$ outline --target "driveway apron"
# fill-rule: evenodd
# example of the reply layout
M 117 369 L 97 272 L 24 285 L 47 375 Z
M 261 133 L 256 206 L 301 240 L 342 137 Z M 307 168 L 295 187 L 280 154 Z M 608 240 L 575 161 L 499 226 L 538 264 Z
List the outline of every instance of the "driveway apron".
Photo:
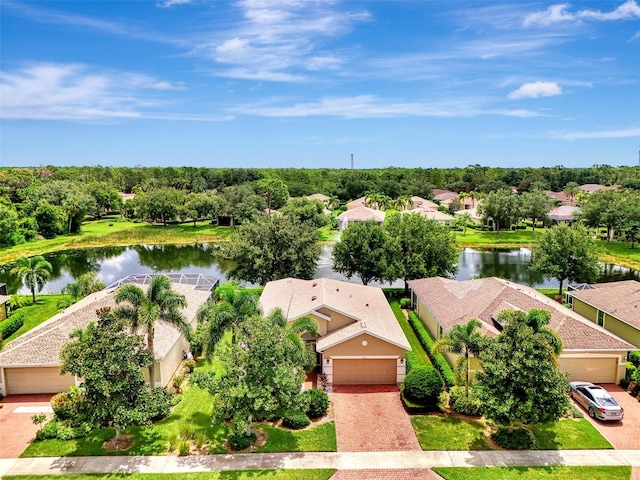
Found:
M 38 427 L 34 425 L 31 418 L 34 414 L 43 412 L 48 414 L 48 419 L 52 416 L 50 408 L 50 402 L 51 394 L 41 394 L 39 395 L 11 395 L 4 398 L 0 404 L 0 458 L 9 458 L 18 457 L 35 437 Z
M 354 386 L 334 386 L 331 398 L 334 408 L 338 452 L 410 451 L 417 451 L 421 450 L 410 421 L 409 416 L 403 408 L 398 388 L 391 385 L 358 385 Z
M 380 470 L 372 469 L 370 470 L 340 470 L 333 475 L 329 480 L 442 480 L 442 477 L 429 469 L 406 469 Z

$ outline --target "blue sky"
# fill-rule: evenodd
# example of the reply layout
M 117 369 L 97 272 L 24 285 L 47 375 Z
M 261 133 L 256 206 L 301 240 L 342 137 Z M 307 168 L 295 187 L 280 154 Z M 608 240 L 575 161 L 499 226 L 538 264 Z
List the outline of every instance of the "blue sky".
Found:
M 388 167 L 462 167 L 472 164 L 507 167 L 637 165 L 640 140 L 640 6 L 636 0 L 555 2 L 499 1 L 373 1 L 243 0 L 232 2 L 197 0 L 117 1 L 3 1 L 0 5 L 0 166 L 66 165 L 349 168 L 352 153 L 357 168 Z

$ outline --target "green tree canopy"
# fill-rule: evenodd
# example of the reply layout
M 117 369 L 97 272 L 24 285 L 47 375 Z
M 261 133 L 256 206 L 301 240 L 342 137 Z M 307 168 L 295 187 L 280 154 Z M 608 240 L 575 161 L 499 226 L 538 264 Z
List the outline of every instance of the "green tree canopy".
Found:
M 314 228 L 321 228 L 329 222 L 329 218 L 325 213 L 325 204 L 320 200 L 314 200 L 302 197 L 292 199 L 280 210 L 282 214 L 294 218 L 301 223 L 305 223 Z
M 551 208 L 551 202 L 546 192 L 540 190 L 534 189 L 521 195 L 522 213 L 523 217 L 528 218 L 532 220 L 533 231 L 535 231 L 535 226 L 538 221 L 544 221 L 548 219 L 548 215 Z
M 276 210 L 285 205 L 289 196 L 289 191 L 286 184 L 281 180 L 276 178 L 260 179 L 256 184 L 257 188 L 257 193 L 264 198 L 269 210 Z
M 545 310 L 532 310 L 528 312 L 518 311 L 501 311 L 497 319 L 504 324 L 504 329 L 500 334 L 486 342 L 480 353 L 482 370 L 476 377 L 478 384 L 477 394 L 484 404 L 484 411 L 487 418 L 503 424 L 521 423 L 526 424 L 558 420 L 570 406 L 568 394 L 568 375 L 560 370 L 557 358 L 562 349 L 562 343 L 557 335 L 546 327 L 552 315 Z
M 365 286 L 371 281 L 386 282 L 392 282 L 398 278 L 397 261 L 400 251 L 399 243 L 389 235 L 385 228 L 374 221 L 365 221 L 351 223 L 342 233 L 340 242 L 335 244 L 333 250 L 333 269 L 349 278 L 355 275 L 359 277 Z
M 72 282 L 63 288 L 63 293 L 67 293 L 77 300 L 78 299 L 83 298 L 95 292 L 102 290 L 106 287 L 105 283 L 98 279 L 95 272 L 87 272 L 79 277 L 76 282 Z
M 250 221 L 242 224 L 232 235 L 231 241 L 220 246 L 220 255 L 233 263 L 227 274 L 228 278 L 246 281 L 263 285 L 270 281 L 290 277 L 310 279 L 315 275 L 317 261 L 320 254 L 320 248 L 316 242 L 316 229 L 301 223 L 291 217 L 278 215 L 261 215 Z
M 584 227 L 577 225 L 571 227 L 565 224 L 560 224 L 549 229 L 545 230 L 539 238 L 538 244 L 533 250 L 530 268 L 535 272 L 542 274 L 547 278 L 556 278 L 559 282 L 559 295 L 562 295 L 563 282 L 566 280 L 574 282 L 590 282 L 594 281 L 600 269 L 598 258 L 599 245 L 589 234 Z
M 395 265 L 397 278 L 402 278 L 405 282 L 405 292 L 408 292 L 408 280 L 438 276 L 443 276 L 447 277 L 456 273 L 459 249 L 455 236 L 449 228 L 435 221 L 427 219 L 418 213 L 388 214 L 383 227 L 399 245 L 399 254 L 394 255 Z
M 498 233 L 502 227 L 506 227 L 518 222 L 522 217 L 521 203 L 519 197 L 513 194 L 507 189 L 501 189 L 496 191 L 491 191 L 483 196 L 482 200 L 477 209 L 478 213 L 483 216 L 485 222 L 492 221 L 494 230 Z
M 267 418 L 288 411 L 299 411 L 302 407 L 301 385 L 305 377 L 304 365 L 291 353 L 292 347 L 290 336 L 285 326 L 270 319 L 255 316 L 248 320 L 238 332 L 238 341 L 230 346 L 231 351 L 222 357 L 225 373 L 217 378 L 208 373 L 195 372 L 192 376 L 192 382 L 214 395 L 214 414 L 217 420 L 231 419 L 233 433 L 251 433 L 251 425 L 254 418 Z
M 130 425 L 147 424 L 149 420 L 146 408 L 151 394 L 146 386 L 141 369 L 153 364 L 152 353 L 144 347 L 144 336 L 131 334 L 127 329 L 126 321 L 118 319 L 108 311 L 101 311 L 99 320 L 89 324 L 85 330 L 76 330 L 70 334 L 71 341 L 62 347 L 60 354 L 62 364 L 61 373 L 69 373 L 82 379 L 74 420 L 78 422 L 86 422 L 96 427 L 113 427 L 116 431 L 116 439 L 120 439 L 122 430 Z

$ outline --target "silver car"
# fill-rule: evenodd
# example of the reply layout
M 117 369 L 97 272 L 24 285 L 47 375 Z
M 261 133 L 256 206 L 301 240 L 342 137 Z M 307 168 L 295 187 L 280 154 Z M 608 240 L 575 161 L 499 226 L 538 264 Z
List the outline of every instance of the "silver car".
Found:
M 602 387 L 589 382 L 583 382 L 575 381 L 570 383 L 570 396 L 586 409 L 591 417 L 604 421 L 619 421 L 623 419 L 624 415 L 624 410 L 610 394 Z

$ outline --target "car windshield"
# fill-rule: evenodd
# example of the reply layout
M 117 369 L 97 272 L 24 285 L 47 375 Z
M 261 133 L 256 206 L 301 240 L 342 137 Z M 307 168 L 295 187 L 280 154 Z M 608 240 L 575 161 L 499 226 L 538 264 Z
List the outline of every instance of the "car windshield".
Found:
M 603 406 L 618 406 L 617 402 L 611 397 L 601 397 L 599 398 L 598 399 L 598 403 Z

